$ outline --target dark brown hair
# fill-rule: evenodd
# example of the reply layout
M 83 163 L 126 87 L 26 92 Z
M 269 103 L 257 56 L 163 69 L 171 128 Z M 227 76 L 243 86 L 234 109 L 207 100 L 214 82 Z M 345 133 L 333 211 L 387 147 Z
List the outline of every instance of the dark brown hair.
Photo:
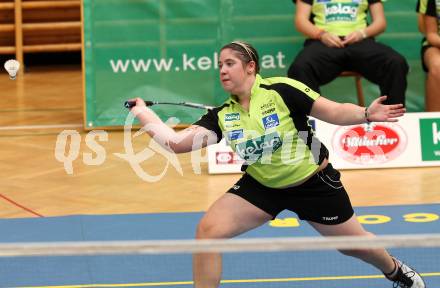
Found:
M 238 54 L 238 56 L 242 62 L 247 63 L 254 61 L 255 65 L 255 73 L 259 73 L 260 68 L 259 63 L 259 56 L 255 48 L 251 45 L 250 44 L 243 41 L 234 41 L 222 47 L 220 51 L 224 50 L 225 49 L 230 49 L 234 51 Z

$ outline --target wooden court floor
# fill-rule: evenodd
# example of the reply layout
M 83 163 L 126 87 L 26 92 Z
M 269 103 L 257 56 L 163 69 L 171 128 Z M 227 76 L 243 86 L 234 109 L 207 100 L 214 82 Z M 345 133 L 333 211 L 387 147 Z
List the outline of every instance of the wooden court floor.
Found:
M 29 70 L 15 81 L 10 81 L 6 73 L 0 74 L 0 218 L 56 216 L 79 214 L 110 214 L 203 211 L 236 181 L 241 175 L 208 175 L 206 162 L 201 164 L 201 174 L 192 168 L 189 154 L 179 155 L 177 169 L 159 154 L 155 154 L 141 164 L 144 174 L 157 177 L 158 181 L 149 182 L 139 176 L 129 163 L 114 153 L 125 153 L 122 131 L 107 131 L 107 141 L 100 143 L 105 151 L 97 165 L 86 164 L 88 156 L 97 157 L 85 143 L 86 131 L 82 131 L 82 81 L 81 68 L 77 66 L 52 68 L 34 68 Z M 343 181 L 355 206 L 440 203 L 440 167 L 428 168 L 383 169 L 342 171 Z M 57 161 L 55 150 L 58 134 L 66 129 L 79 131 L 81 141 L 67 144 L 79 146 L 78 155 L 72 161 L 71 170 L 72 174 L 68 174 L 63 162 Z M 150 139 L 144 135 L 134 140 L 134 147 L 138 152 L 151 143 Z

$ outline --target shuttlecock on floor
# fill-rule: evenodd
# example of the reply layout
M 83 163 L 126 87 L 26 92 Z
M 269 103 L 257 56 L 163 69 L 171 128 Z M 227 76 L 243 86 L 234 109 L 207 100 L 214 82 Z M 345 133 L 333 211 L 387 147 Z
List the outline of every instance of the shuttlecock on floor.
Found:
M 10 79 L 15 80 L 15 79 L 20 67 L 20 63 L 16 60 L 12 59 L 8 60 L 7 60 L 4 65 L 5 70 L 7 71 L 10 77 Z

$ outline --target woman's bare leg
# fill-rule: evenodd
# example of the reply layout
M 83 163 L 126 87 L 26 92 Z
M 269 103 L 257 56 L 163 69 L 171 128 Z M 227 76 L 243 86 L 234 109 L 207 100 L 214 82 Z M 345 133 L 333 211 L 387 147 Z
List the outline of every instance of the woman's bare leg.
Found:
M 259 226 L 272 219 L 271 215 L 258 208 L 237 195 L 230 193 L 226 193 L 213 204 L 202 218 L 197 228 L 196 239 L 213 239 L 230 238 L 236 236 Z M 221 255 L 218 253 L 199 253 L 194 255 L 193 260 L 193 270 L 194 286 L 197 288 L 214 288 L 218 287 L 221 279 L 222 265 Z
M 355 249 L 351 250 L 340 250 L 340 252 L 346 255 L 358 258 L 374 266 L 383 272 L 388 273 L 392 272 L 395 268 L 395 264 L 392 258 L 388 252 L 384 249 Z M 373 237 L 375 235 L 365 230 L 359 222 L 354 214 L 350 219 L 343 223 L 335 225 L 326 225 L 310 221 L 309 222 L 321 235 L 326 236 L 368 236 Z
M 427 77 L 426 86 L 426 94 L 425 103 L 426 111 L 431 112 L 440 111 L 440 93 L 439 95 L 440 87 L 440 49 L 435 47 L 431 47 L 426 50 L 424 57 L 425 63 L 429 70 Z

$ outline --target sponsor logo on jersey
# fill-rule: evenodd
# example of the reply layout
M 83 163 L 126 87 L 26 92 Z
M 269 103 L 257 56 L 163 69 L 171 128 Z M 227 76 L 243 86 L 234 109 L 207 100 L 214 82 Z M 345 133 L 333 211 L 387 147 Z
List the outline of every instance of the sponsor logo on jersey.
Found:
M 237 130 L 229 131 L 228 134 L 228 138 L 230 141 L 235 140 L 242 138 L 243 138 L 243 129 L 239 129 Z
M 240 120 L 240 114 L 238 113 L 227 113 L 229 114 L 225 114 L 225 116 L 224 120 L 227 121 L 233 121 Z
M 269 129 L 275 127 L 279 125 L 279 119 L 277 114 L 275 113 L 262 118 L 263 124 L 265 129 Z
M 240 122 L 236 123 L 238 122 L 233 123 L 235 122 L 226 122 L 224 125 L 225 128 L 229 129 L 233 128 L 237 128 L 241 126 Z
M 269 100 L 268 102 L 261 105 L 260 108 L 261 109 L 263 110 L 266 109 L 270 108 L 275 106 L 275 102 L 274 104 L 273 100 Z
M 261 105 L 260 104 L 260 109 L 263 116 L 274 113 L 276 111 L 275 104 L 271 98 L 269 101 Z
M 396 158 L 406 149 L 407 141 L 407 137 L 405 132 L 398 124 L 390 123 L 383 123 L 379 124 L 371 123 L 361 125 L 342 127 L 338 128 L 333 136 L 333 147 L 336 153 L 346 161 L 357 164 L 375 164 L 388 162 Z
M 256 162 L 261 158 L 263 154 L 271 154 L 277 150 L 282 144 L 282 142 L 278 132 L 275 131 L 269 134 L 263 135 L 259 137 L 248 140 L 235 145 L 236 153 L 243 159 L 248 162 Z
M 263 110 L 262 113 L 263 116 L 266 115 L 270 114 L 276 111 L 275 107 L 271 107 L 273 108 L 269 108 L 268 110 Z
M 340 21 L 349 21 L 351 22 L 356 20 L 358 11 L 359 4 L 357 3 L 327 3 L 325 7 L 325 15 L 326 21 L 327 23 L 331 22 Z

